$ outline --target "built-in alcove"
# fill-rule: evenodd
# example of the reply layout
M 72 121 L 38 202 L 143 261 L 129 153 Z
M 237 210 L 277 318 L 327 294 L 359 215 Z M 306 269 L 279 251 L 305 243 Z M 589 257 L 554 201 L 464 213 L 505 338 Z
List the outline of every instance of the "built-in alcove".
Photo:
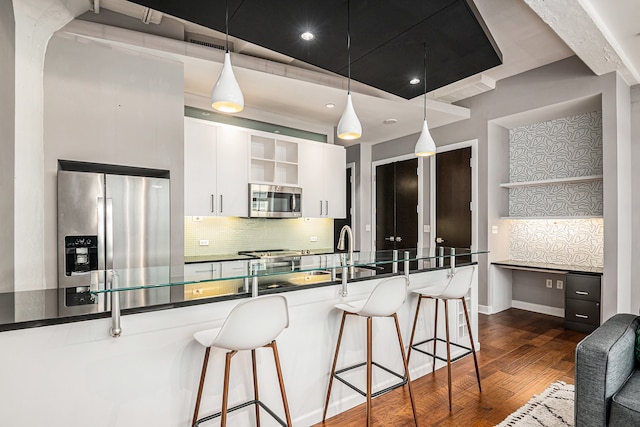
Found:
M 602 116 L 600 95 L 567 102 L 498 119 L 492 123 L 504 129 L 498 133 L 501 140 L 496 142 L 504 148 L 508 147 L 509 157 L 507 164 L 495 164 L 501 171 L 500 191 L 508 194 L 502 195 L 498 211 L 502 220 L 501 227 L 510 232 L 502 233 L 503 247 L 508 249 L 508 255 L 502 253 L 501 258 L 516 260 L 595 267 L 603 267 L 604 226 L 602 217 L 603 209 Z

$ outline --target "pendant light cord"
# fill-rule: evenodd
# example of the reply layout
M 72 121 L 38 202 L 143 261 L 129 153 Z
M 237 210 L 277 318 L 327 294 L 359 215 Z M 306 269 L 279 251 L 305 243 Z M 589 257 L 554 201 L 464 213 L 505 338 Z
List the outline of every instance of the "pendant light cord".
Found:
M 347 27 L 347 36 L 348 58 L 348 94 L 350 94 L 350 76 L 351 72 L 350 49 L 351 42 L 350 33 L 350 2 L 351 1 L 347 0 L 347 14 L 348 18 Z
M 228 23 L 229 21 L 228 0 L 226 0 L 225 3 L 225 45 L 226 53 L 229 53 L 228 42 Z
M 424 46 L 424 89 L 425 87 L 424 96 L 424 121 L 426 121 L 426 113 L 427 105 L 426 107 L 427 101 L 427 60 L 426 41 L 423 46 Z

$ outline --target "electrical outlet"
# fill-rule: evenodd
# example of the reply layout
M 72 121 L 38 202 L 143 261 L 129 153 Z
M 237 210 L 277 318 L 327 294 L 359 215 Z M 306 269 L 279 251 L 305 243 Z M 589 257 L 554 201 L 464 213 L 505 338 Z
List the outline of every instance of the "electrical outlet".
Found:
M 494 225 L 492 227 L 492 234 L 498 234 L 498 226 Z
M 552 279 L 546 279 L 546 286 L 547 288 L 551 288 L 553 287 L 553 283 Z
M 311 236 L 310 238 L 310 242 L 316 242 L 318 241 L 318 237 L 316 236 Z
M 209 240 L 205 240 L 207 239 L 203 240 L 199 240 L 199 245 L 202 246 L 208 246 L 209 244 Z
M 563 284 L 564 286 L 563 280 L 557 280 L 556 285 L 557 289 L 563 289 Z

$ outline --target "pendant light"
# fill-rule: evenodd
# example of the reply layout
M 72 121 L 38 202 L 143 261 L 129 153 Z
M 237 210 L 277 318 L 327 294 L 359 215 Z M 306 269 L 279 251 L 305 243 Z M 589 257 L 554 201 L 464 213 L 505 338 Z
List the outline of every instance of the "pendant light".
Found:
M 430 156 L 435 154 L 436 150 L 436 145 L 429 131 L 426 118 L 426 113 L 427 109 L 426 105 L 427 95 L 427 68 L 426 43 L 424 45 L 424 90 L 425 88 L 424 97 L 424 118 L 422 130 L 415 146 L 415 156 Z
M 348 84 L 347 103 L 337 127 L 337 134 L 338 138 L 346 140 L 352 140 L 360 138 L 362 134 L 362 127 L 354 109 L 350 91 L 350 72 L 351 68 L 350 59 L 350 46 L 351 42 L 350 35 L 350 5 L 348 0 L 347 3 L 347 13 L 348 17 L 347 28 L 348 69 Z
M 242 111 L 244 107 L 244 100 L 242 92 L 235 78 L 231 64 L 230 55 L 228 45 L 228 0 L 225 2 L 225 47 L 226 51 L 222 71 L 218 80 L 212 90 L 211 97 L 211 104 L 214 109 L 221 112 L 230 113 L 236 113 Z

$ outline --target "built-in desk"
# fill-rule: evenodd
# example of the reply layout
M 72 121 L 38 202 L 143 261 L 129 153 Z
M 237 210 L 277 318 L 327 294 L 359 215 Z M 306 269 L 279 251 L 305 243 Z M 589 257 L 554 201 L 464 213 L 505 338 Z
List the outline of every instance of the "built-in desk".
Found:
M 566 328 L 586 332 L 591 332 L 599 326 L 601 318 L 601 276 L 603 272 L 603 267 L 580 266 L 526 261 L 506 260 L 491 263 L 497 267 L 506 269 L 528 271 L 539 273 L 545 273 L 557 275 L 564 275 L 564 303 L 563 314 Z M 512 305 L 517 308 L 522 304 L 519 300 L 517 304 Z
M 549 272 L 555 274 L 577 273 L 594 274 L 598 274 L 600 275 L 604 272 L 602 267 L 579 266 L 560 264 L 526 261 L 506 260 L 504 261 L 491 262 L 498 267 L 522 270 L 528 270 L 540 272 Z

